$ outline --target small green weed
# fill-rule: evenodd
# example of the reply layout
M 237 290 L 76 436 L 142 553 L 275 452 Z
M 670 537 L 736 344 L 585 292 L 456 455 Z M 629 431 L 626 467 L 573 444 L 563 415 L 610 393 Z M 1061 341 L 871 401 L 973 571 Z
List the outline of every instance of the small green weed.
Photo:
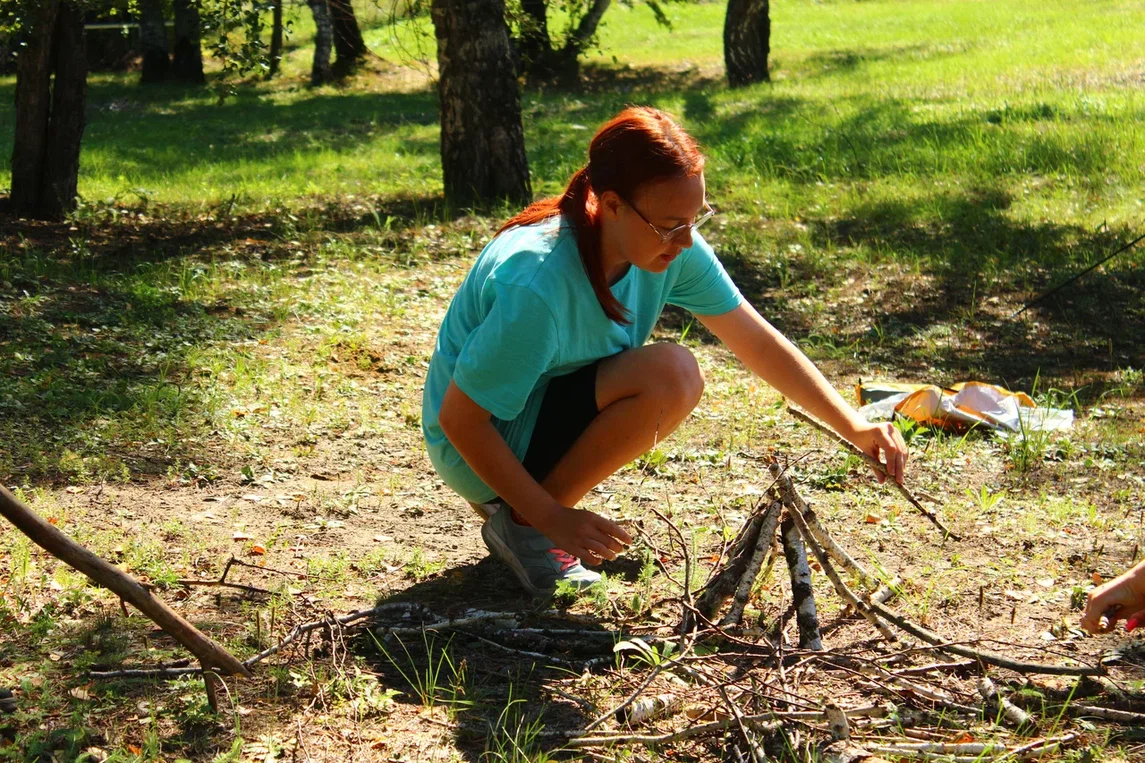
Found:
M 450 652 L 451 637 L 439 646 L 436 635 L 422 631 L 422 639 L 425 657 L 424 665 L 415 660 L 403 641 L 397 636 L 393 637 L 401 650 L 401 655 L 396 655 L 370 631 L 371 639 L 389 664 L 399 673 L 404 681 L 409 684 L 424 707 L 433 709 L 438 703 L 445 704 L 453 713 L 469 705 L 466 699 L 467 668 L 464 662 L 456 663 Z
M 978 515 L 984 515 L 992 512 L 1004 498 L 1004 491 L 992 492 L 987 486 L 983 485 L 977 492 L 967 488 L 964 492 L 974 504 L 978 511 Z
M 514 684 L 511 683 L 509 696 L 504 707 L 490 727 L 484 750 L 480 759 L 484 763 L 548 763 L 555 759 L 540 749 L 540 738 L 545 726 L 542 720 L 542 713 L 528 713 L 528 703 L 522 698 L 514 696 Z
M 441 560 L 433 561 L 429 560 L 422 549 L 419 547 L 414 549 L 409 560 L 405 565 L 404 573 L 407 578 L 416 582 L 421 582 L 442 571 L 445 567 L 445 562 Z

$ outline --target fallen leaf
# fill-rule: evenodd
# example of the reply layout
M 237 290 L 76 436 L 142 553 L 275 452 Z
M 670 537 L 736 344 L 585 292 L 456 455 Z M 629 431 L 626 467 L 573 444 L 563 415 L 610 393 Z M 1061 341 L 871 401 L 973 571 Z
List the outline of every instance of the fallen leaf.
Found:
M 873 513 L 868 513 L 865 517 L 865 522 L 869 524 L 876 524 L 882 520 L 881 516 Z
M 51 652 L 49 655 L 50 660 L 54 662 L 59 662 L 63 657 L 62 653 L 55 652 Z
M 58 518 L 54 517 L 51 517 L 47 519 L 48 523 L 54 526 L 58 526 L 59 522 Z
M 264 498 L 263 496 L 255 494 L 242 495 L 240 499 L 256 503 L 261 502 Z
M 241 531 L 237 531 L 233 534 L 232 539 L 234 541 L 242 541 L 249 540 L 253 537 Z
M 84 492 L 84 488 L 76 486 L 69 486 L 65 488 L 65 492 L 72 494 L 78 494 Z
M 1049 589 L 1053 588 L 1054 584 L 1054 578 L 1050 577 L 1043 578 L 1039 578 L 1035 581 L 1039 586 L 1044 588 Z
M 90 694 L 84 687 L 76 687 L 69 690 L 69 695 L 78 700 L 84 701 L 92 699 Z
M 1102 581 L 1102 578 L 1100 574 L 1094 571 L 1091 576 L 1091 580 L 1094 585 L 1101 585 Z
M 266 549 L 259 545 L 252 545 L 249 550 L 250 555 L 258 555 L 260 556 L 266 554 Z
M 375 535 L 372 539 L 376 542 L 382 542 L 380 543 L 390 542 L 394 540 L 392 537 L 384 535 Z

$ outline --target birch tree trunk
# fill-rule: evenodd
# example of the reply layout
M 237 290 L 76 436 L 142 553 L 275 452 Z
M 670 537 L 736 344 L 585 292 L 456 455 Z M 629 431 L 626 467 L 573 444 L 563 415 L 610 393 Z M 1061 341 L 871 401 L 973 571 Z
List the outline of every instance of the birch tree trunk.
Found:
M 201 29 L 199 11 L 199 0 L 172 0 L 174 20 L 174 46 L 172 68 L 174 77 L 180 81 L 196 85 L 205 83 L 201 46 Z
M 17 63 L 16 114 L 11 167 L 11 206 L 17 215 L 42 219 L 61 219 L 75 207 L 80 148 L 85 124 L 86 87 L 86 66 L 82 12 L 70 3 L 45 0 L 31 19 Z
M 269 66 L 267 78 L 273 77 L 278 71 L 283 49 L 283 0 L 273 0 L 271 38 L 269 52 Z
M 350 73 L 365 56 L 368 52 L 358 25 L 351 0 L 328 0 L 333 30 L 333 40 L 336 56 L 333 68 L 334 76 L 343 77 Z
M 524 143 L 518 87 L 510 52 L 503 0 L 433 0 L 431 12 L 436 34 L 439 71 L 438 87 L 441 105 L 441 151 L 446 201 L 451 205 L 462 208 L 485 205 L 504 198 L 519 204 L 528 204 L 532 196 Z
M 327 0 L 310 0 L 309 4 L 313 15 L 316 27 L 314 58 L 311 75 L 311 84 L 317 86 L 334 80 L 330 61 L 333 42 L 333 28 Z
M 166 27 L 161 0 L 139 0 L 140 23 L 140 37 L 143 54 L 142 67 L 142 82 L 146 84 L 164 81 L 169 77 L 171 68 Z
M 768 62 L 770 39 L 769 0 L 728 0 L 724 31 L 724 48 L 725 64 L 730 87 L 739 87 L 769 80 Z

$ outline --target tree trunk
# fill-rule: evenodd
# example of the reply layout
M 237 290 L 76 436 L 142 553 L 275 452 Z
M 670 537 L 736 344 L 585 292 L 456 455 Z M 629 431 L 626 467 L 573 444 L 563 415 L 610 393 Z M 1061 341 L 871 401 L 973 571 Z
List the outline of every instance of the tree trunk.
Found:
M 553 50 L 547 23 L 547 0 L 521 0 L 521 7 L 524 14 L 521 23 L 518 41 L 518 55 L 522 72 L 527 74 L 530 80 L 548 80 L 553 72 L 548 69 Z
M 368 52 L 359 28 L 353 9 L 351 0 L 328 0 L 333 30 L 333 40 L 336 56 L 333 71 L 335 76 L 342 77 L 350 73 Z
M 532 196 L 525 150 L 518 88 L 510 52 L 503 0 L 432 0 L 431 12 L 436 34 L 439 71 L 438 87 L 441 105 L 441 149 L 445 196 L 451 206 L 464 208 L 485 205 L 504 198 L 519 204 L 529 203 Z
M 139 0 L 140 20 L 140 38 L 143 56 L 142 65 L 142 82 L 146 84 L 164 81 L 169 77 L 171 68 L 168 45 L 168 40 L 161 0 Z
M 269 66 L 267 78 L 273 77 L 278 71 L 283 49 L 283 0 L 273 0 L 271 39 L 269 53 Z
M 84 22 L 82 10 L 70 2 L 61 3 L 56 22 L 54 45 L 54 77 L 51 112 L 48 130 L 48 145 L 43 202 L 46 214 L 54 218 L 62 218 L 75 207 L 81 142 L 85 127 L 86 87 L 87 68 L 84 47 Z
M 311 84 L 316 86 L 332 81 L 333 77 L 330 60 L 333 41 L 333 28 L 327 0 L 310 0 L 309 4 L 314 18 L 316 28 L 314 57 L 311 75 Z
M 522 23 L 519 52 L 522 67 L 530 83 L 554 82 L 567 87 L 574 86 L 580 79 L 580 54 L 592 44 L 601 20 L 612 0 L 590 0 L 584 15 L 580 17 L 563 46 L 558 49 L 553 48 L 545 14 L 548 0 L 522 0 L 522 10 L 527 14 Z
M 175 41 L 172 68 L 174 76 L 177 80 L 191 84 L 201 85 L 205 83 L 201 46 L 201 31 L 199 11 L 199 0 L 173 0 L 174 30 Z
M 56 0 L 46 0 L 35 15 L 30 15 L 24 34 L 26 43 L 22 49 L 18 48 L 16 90 L 16 114 L 14 134 L 14 149 L 11 162 L 11 199 L 13 210 L 19 216 L 41 217 L 41 191 L 48 145 L 48 129 L 51 111 L 51 94 L 50 90 L 52 41 L 59 5 Z
M 730 87 L 739 87 L 769 80 L 768 63 L 770 36 L 769 0 L 728 0 L 724 31 L 724 44 L 725 64 Z
M 86 67 L 82 13 L 70 3 L 46 0 L 31 19 L 17 64 L 16 113 L 11 170 L 11 206 L 17 215 L 42 219 L 60 219 L 75 206 L 80 146 L 85 123 Z

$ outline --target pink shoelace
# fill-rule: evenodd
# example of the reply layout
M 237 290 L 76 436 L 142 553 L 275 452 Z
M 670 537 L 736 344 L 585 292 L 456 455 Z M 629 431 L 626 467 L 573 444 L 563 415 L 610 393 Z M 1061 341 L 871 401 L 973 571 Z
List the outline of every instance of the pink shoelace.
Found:
M 561 571 L 563 572 L 579 564 L 579 559 L 558 548 L 549 549 L 548 553 L 552 554 L 557 562 L 561 565 Z

